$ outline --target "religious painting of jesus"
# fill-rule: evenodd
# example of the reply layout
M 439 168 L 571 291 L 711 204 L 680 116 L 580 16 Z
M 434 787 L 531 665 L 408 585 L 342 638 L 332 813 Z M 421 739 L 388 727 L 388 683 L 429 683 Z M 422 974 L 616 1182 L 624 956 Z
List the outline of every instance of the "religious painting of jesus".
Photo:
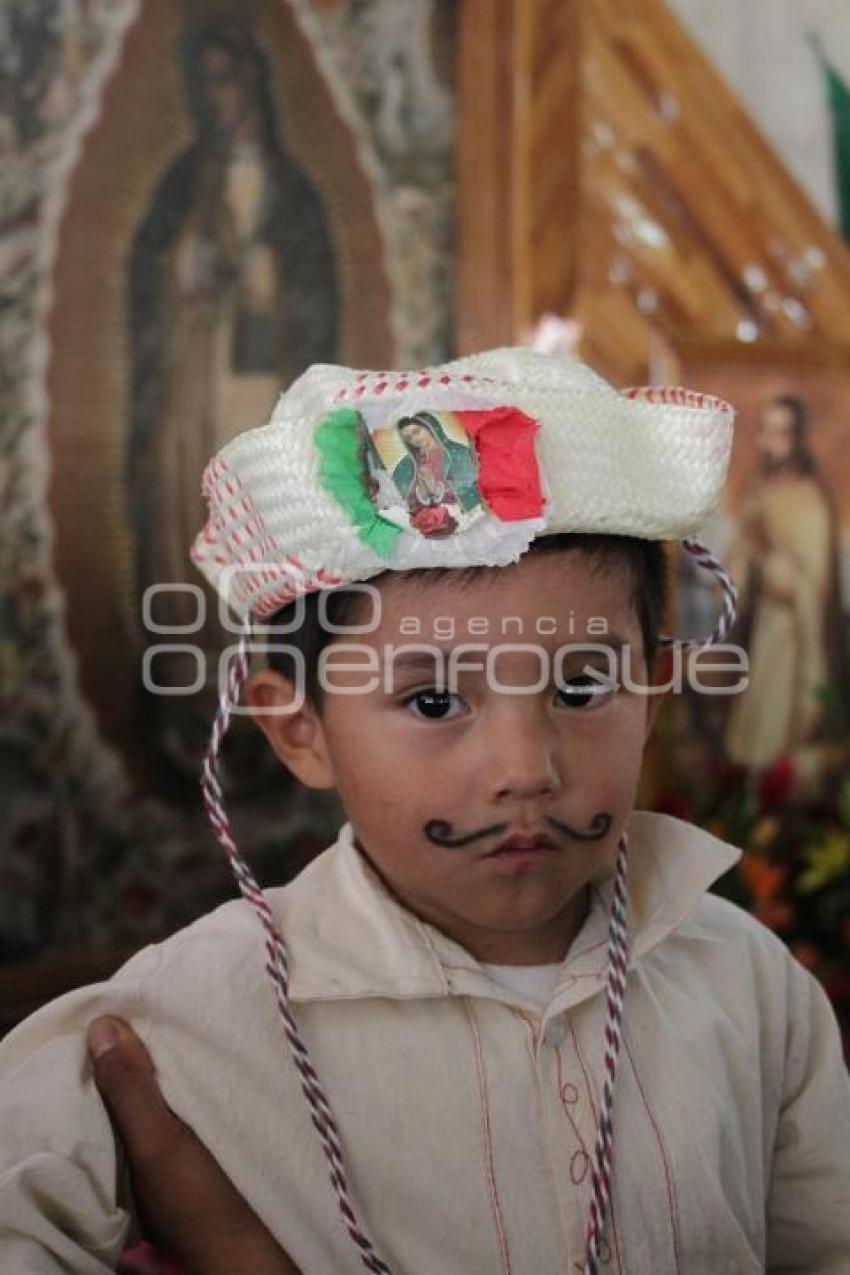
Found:
M 737 694 L 728 696 L 685 695 L 688 735 L 723 761 L 750 773 L 761 773 L 782 761 L 794 767 L 801 785 L 813 794 L 845 772 L 848 764 L 847 722 L 850 716 L 850 482 L 846 443 L 850 404 L 850 353 L 840 350 L 805 351 L 711 346 L 684 349 L 681 381 L 728 399 L 737 409 L 736 434 L 726 494 L 703 537 L 726 564 L 738 589 L 738 619 L 728 638 L 747 653 L 748 686 Z M 676 631 L 688 637 L 703 636 L 711 627 L 718 600 L 681 555 Z

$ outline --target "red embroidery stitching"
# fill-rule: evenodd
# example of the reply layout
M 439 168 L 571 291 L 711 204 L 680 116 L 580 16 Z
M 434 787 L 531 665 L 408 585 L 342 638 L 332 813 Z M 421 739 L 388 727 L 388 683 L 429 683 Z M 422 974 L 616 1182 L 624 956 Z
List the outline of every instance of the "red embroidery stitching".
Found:
M 503 1275 L 510 1275 L 511 1269 L 507 1240 L 496 1187 L 488 1097 L 478 1028 L 467 997 L 462 997 L 461 1001 L 473 1040 L 473 1047 L 482 1111 L 482 1130 L 484 1141 L 488 1188 L 492 1205 L 500 1253 Z
M 703 409 L 730 414 L 733 410 L 727 402 L 717 396 L 689 390 L 683 387 L 673 386 L 650 386 L 648 387 L 631 387 L 620 391 L 622 396 L 633 401 L 641 401 L 656 405 L 668 404 L 685 407 Z
M 658 1144 L 664 1170 L 673 1243 L 675 1266 L 677 1275 L 681 1273 L 679 1246 L 679 1228 L 672 1180 L 666 1150 L 659 1127 L 649 1106 L 628 1042 L 624 1032 L 623 1037 L 623 1046 L 639 1091 L 646 1112 L 654 1131 Z

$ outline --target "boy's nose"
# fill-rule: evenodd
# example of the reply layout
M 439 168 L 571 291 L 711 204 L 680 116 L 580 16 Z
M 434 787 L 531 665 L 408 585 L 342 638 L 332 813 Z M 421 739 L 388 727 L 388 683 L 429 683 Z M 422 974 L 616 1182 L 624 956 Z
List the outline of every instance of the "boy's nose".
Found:
M 560 790 L 560 785 L 555 774 L 545 776 L 534 774 L 517 772 L 507 777 L 494 793 L 495 798 L 501 801 L 509 800 L 520 801 L 536 799 L 553 795 Z
M 562 790 L 562 785 L 551 731 L 542 723 L 536 720 L 527 722 L 505 721 L 499 728 L 494 725 L 490 733 L 488 778 L 492 798 L 503 802 L 511 800 L 526 800 L 554 795 Z

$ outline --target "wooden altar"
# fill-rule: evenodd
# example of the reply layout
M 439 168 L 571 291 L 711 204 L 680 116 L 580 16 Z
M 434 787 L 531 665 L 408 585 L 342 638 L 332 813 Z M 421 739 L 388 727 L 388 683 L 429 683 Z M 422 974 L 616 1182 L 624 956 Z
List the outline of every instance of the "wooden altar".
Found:
M 572 316 L 584 325 L 580 354 L 615 382 L 632 383 L 665 374 L 665 350 L 683 340 L 789 343 L 795 347 L 850 344 L 850 253 L 796 184 L 722 79 L 661 0 L 463 0 L 460 51 L 458 345 L 464 351 L 515 341 L 545 312 Z

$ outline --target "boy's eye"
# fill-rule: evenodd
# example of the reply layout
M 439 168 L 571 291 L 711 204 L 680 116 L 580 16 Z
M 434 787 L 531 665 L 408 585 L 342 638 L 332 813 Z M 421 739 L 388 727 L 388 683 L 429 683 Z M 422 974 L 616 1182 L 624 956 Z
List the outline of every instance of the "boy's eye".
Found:
M 417 717 L 430 720 L 444 720 L 456 717 L 463 711 L 464 706 L 462 698 L 457 693 L 431 688 L 411 694 L 403 703 Z
M 567 677 L 556 689 L 556 702 L 561 706 L 576 710 L 596 708 L 607 702 L 616 689 L 615 684 L 608 678 L 600 674 L 581 673 Z

